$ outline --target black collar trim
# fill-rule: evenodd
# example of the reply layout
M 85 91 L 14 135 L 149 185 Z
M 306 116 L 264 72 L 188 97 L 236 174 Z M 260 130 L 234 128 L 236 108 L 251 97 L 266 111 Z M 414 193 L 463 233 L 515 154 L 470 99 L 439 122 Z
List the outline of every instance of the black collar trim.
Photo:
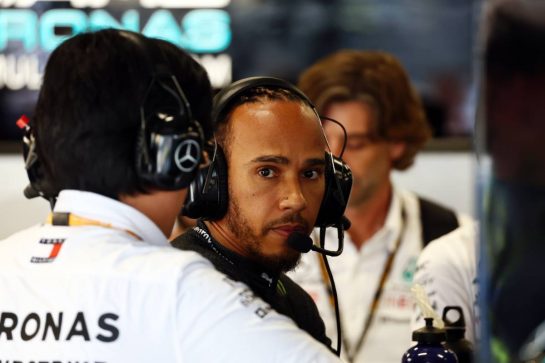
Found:
M 205 242 L 206 246 L 217 255 L 230 264 L 240 270 L 245 275 L 252 280 L 271 289 L 276 289 L 280 275 L 280 273 L 274 273 L 265 269 L 261 266 L 250 260 L 226 248 L 214 239 L 209 232 L 207 227 L 202 220 L 198 220 L 196 225 L 193 230 L 200 240 Z

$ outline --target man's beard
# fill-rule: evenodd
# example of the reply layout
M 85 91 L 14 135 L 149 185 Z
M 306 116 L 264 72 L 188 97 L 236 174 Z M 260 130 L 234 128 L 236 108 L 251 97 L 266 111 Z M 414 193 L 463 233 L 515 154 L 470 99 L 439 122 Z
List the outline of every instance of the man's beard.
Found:
M 243 246 L 251 260 L 266 268 L 267 270 L 277 272 L 286 272 L 294 269 L 297 265 L 301 257 L 301 253 L 289 247 L 285 253 L 278 255 L 266 255 L 261 251 L 266 248 L 263 240 L 268 232 L 275 226 L 285 223 L 298 223 L 303 225 L 307 231 L 308 223 L 299 215 L 291 215 L 278 220 L 272 221 L 262 228 L 259 234 L 253 232 L 246 218 L 241 211 L 237 200 L 233 197 L 230 201 L 229 210 L 227 214 L 227 226 Z

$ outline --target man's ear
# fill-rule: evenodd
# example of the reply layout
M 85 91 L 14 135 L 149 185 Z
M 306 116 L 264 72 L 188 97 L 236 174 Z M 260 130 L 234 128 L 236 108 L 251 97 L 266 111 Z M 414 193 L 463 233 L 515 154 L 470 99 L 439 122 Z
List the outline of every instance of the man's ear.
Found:
M 390 160 L 393 162 L 397 161 L 404 153 L 406 149 L 406 143 L 404 142 L 390 142 L 389 151 L 390 149 Z

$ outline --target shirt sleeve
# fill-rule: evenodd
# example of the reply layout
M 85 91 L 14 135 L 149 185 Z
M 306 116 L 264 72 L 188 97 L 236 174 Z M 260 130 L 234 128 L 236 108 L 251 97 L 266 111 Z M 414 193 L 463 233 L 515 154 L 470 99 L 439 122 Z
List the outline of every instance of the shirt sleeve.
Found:
M 186 270 L 179 286 L 179 300 L 177 316 L 179 331 L 180 353 L 184 361 L 193 362 L 326 362 L 341 362 L 325 346 L 297 327 L 291 319 L 274 311 L 270 306 L 258 297 L 243 283 L 233 281 L 210 266 L 203 264 Z
M 470 225 L 466 225 L 432 242 L 423 250 L 418 259 L 414 282 L 423 287 L 434 310 L 442 317 L 444 306 L 458 306 L 462 309 L 466 326 L 465 338 L 475 344 L 475 327 L 478 323 L 476 315 L 476 264 L 475 259 L 476 237 L 474 227 Z M 413 330 L 422 328 L 425 324 L 419 307 L 415 306 L 414 312 L 411 321 Z

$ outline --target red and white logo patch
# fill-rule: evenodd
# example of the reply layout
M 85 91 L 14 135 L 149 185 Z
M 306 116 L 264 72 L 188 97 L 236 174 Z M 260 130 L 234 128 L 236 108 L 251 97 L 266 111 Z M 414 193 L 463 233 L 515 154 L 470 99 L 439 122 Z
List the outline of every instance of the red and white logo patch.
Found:
M 51 249 L 48 257 L 37 257 L 35 256 L 31 257 L 31 263 L 48 263 L 53 261 L 58 255 L 63 244 L 65 240 L 64 238 L 43 238 L 38 242 L 41 244 L 51 245 Z

